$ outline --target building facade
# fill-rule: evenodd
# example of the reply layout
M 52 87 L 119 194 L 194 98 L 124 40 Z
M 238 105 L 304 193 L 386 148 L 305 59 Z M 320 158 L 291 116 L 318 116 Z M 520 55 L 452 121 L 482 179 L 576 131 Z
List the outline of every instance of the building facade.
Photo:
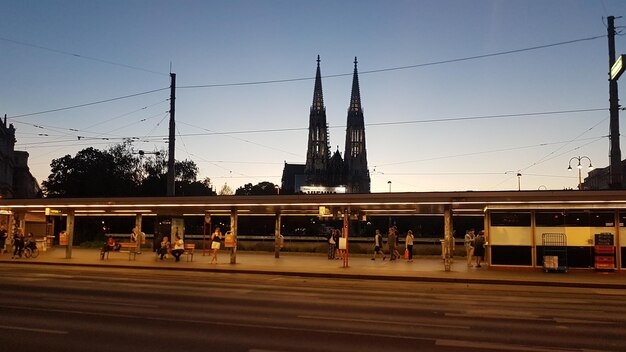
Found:
M 15 127 L 11 124 L 7 124 L 6 114 L 4 119 L 0 125 L 0 198 L 34 198 L 41 197 L 41 190 L 37 182 L 30 172 L 28 165 L 28 160 L 29 154 L 24 151 L 15 151 L 14 147 L 16 142 L 15 133 Z
M 354 63 L 354 68 L 351 97 L 348 111 L 344 153 L 343 158 L 338 148 L 331 156 L 328 128 L 324 103 L 321 77 L 320 60 L 318 55 L 313 100 L 310 110 L 308 142 L 307 147 L 307 157 L 302 175 L 295 173 L 298 164 L 285 164 L 282 181 L 282 189 L 284 194 L 300 193 L 304 190 L 315 190 L 319 193 L 333 193 L 337 192 L 354 193 L 370 193 L 370 186 L 371 182 L 367 162 L 364 116 L 362 111 L 356 56 Z M 305 188 L 296 187 L 296 178 L 303 179 Z

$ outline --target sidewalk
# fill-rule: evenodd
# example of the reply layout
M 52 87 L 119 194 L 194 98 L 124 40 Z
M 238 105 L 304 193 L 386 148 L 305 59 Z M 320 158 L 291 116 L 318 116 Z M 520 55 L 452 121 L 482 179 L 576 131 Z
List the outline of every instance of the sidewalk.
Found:
M 570 287 L 626 289 L 626 275 L 621 272 L 597 272 L 593 270 L 571 271 L 567 273 L 545 273 L 539 270 L 502 268 L 489 268 L 485 265 L 481 268 L 468 268 L 464 257 L 456 258 L 450 272 L 445 272 L 440 256 L 417 257 L 412 264 L 403 260 L 392 261 L 372 260 L 370 256 L 358 255 L 349 256 L 349 268 L 343 268 L 342 260 L 328 260 L 324 254 L 282 252 L 279 259 L 274 258 L 274 253 L 262 252 L 237 252 L 237 264 L 230 264 L 230 252 L 224 250 L 220 251 L 218 265 L 210 264 L 211 255 L 203 256 L 202 251 L 197 249 L 192 262 L 187 262 L 184 255 L 179 263 L 170 258 L 162 261 L 149 249 L 136 256 L 136 260 L 129 261 L 127 253 L 112 253 L 108 260 L 99 260 L 99 249 L 88 249 L 72 248 L 72 259 L 65 259 L 65 247 L 57 247 L 41 253 L 37 259 L 11 259 L 11 254 L 0 254 L 0 263 L 66 265 L 105 267 L 116 267 L 144 269 L 183 270 L 214 272 L 231 272 L 255 274 L 273 274 L 299 276 L 406 281 L 476 283 L 484 284 L 527 285 Z

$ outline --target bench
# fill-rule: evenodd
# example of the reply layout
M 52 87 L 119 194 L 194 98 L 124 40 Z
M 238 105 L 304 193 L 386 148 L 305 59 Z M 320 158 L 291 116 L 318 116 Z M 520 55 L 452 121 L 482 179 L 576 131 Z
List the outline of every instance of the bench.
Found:
M 129 257 L 129 260 L 134 260 L 136 259 L 137 249 L 137 243 L 135 242 L 119 242 L 120 249 L 116 251 L 108 251 L 104 252 L 104 254 L 107 260 L 109 257 L 109 253 L 128 253 Z
M 184 244 L 184 253 L 182 254 L 186 255 L 187 261 L 193 261 L 193 257 L 195 248 L 195 244 Z

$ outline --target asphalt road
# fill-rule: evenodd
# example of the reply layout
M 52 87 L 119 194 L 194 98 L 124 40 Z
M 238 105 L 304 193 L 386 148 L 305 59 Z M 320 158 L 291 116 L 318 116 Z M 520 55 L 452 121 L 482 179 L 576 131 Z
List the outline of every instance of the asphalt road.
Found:
M 605 289 L 550 288 L 519 286 L 450 284 L 285 277 L 274 275 L 258 275 L 71 267 L 16 264 L 0 264 L 0 351 L 259 351 L 599 351 L 626 351 L 626 292 Z

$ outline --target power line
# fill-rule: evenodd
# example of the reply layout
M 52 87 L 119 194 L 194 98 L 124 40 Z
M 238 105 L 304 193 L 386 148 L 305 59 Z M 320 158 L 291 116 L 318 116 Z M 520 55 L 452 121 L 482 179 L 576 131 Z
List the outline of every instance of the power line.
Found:
M 141 71 L 154 74 L 168 76 L 168 74 L 139 67 L 120 63 L 102 59 L 97 58 L 73 53 L 51 48 L 10 39 L 8 38 L 0 37 L 0 40 L 20 45 L 39 49 L 73 57 L 107 64 Z
M 162 88 L 134 94 L 113 98 L 98 101 L 87 103 L 70 106 L 61 108 L 53 109 L 31 113 L 11 116 L 7 117 L 12 119 L 43 114 L 62 111 L 78 108 L 100 104 L 129 98 L 139 96 L 170 89 L 169 87 L 165 87 L 167 88 Z
M 379 69 L 363 71 L 359 71 L 359 75 L 411 69 L 467 61 L 518 53 L 542 49 L 588 41 L 606 37 L 608 35 L 602 35 L 590 37 L 582 38 L 554 43 L 518 49 L 465 57 L 424 63 L 418 64 Z M 312 80 L 316 77 L 300 77 L 302 78 L 283 79 L 259 81 L 231 83 L 177 86 L 182 89 L 208 88 L 242 86 L 257 85 L 284 83 Z M 324 79 L 348 76 L 352 76 L 354 72 L 322 76 Z
M 609 108 L 595 108 L 592 109 L 564 110 L 560 111 L 538 112 L 494 115 L 472 116 L 460 117 L 442 118 L 423 120 L 417 120 L 375 123 L 368 123 L 364 125 L 367 127 L 372 127 L 394 125 L 416 124 L 423 123 L 448 122 L 470 120 L 492 119 L 503 118 L 552 115 L 581 113 L 590 112 L 607 111 Z M 256 133 L 285 132 L 308 130 L 308 127 L 296 127 L 292 128 L 262 129 L 219 132 L 195 133 L 189 133 L 182 136 L 196 136 L 219 135 L 245 134 Z M 328 126 L 332 129 L 339 128 L 345 128 L 347 125 L 339 125 L 335 126 Z

